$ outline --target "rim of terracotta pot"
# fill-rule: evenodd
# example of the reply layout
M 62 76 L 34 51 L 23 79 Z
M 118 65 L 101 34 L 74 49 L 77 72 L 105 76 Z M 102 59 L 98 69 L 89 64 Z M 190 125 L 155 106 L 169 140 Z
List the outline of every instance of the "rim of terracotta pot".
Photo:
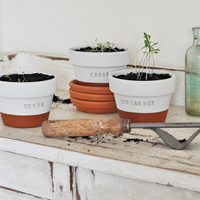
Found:
M 115 101 L 103 102 L 99 102 L 89 101 L 81 100 L 71 97 L 70 98 L 72 103 L 76 106 L 78 110 L 91 113 L 110 113 L 117 112 L 117 110 L 116 106 Z
M 172 73 L 167 71 L 161 70 L 154 70 L 154 73 L 161 73 L 165 74 L 167 73 L 171 75 L 171 77 L 167 79 L 158 80 L 152 81 L 136 81 L 119 79 L 112 76 L 116 75 L 115 76 L 122 74 L 127 74 L 131 72 L 136 72 L 136 69 L 126 69 L 124 70 L 120 70 L 111 72 L 109 75 L 109 85 L 110 89 L 113 93 L 117 93 L 121 95 L 136 96 L 144 97 L 155 96 L 159 96 L 173 93 L 175 89 L 175 75 Z M 165 90 L 162 89 L 165 88 Z M 158 84 L 159 81 L 159 86 Z
M 57 76 L 53 75 L 55 78 L 47 80 L 36 82 L 8 82 L 0 81 L 0 110 L 4 124 L 9 126 L 18 127 L 30 127 L 41 126 L 42 122 L 48 119 L 49 113 L 50 112 L 53 95 L 57 90 Z M 43 74 L 52 75 L 47 73 L 39 72 Z M 24 72 L 31 74 L 36 72 Z M 39 120 L 38 123 L 35 119 Z M 18 123 L 19 121 L 19 125 L 15 125 Z M 22 73 L 17 73 L 20 74 Z
M 101 87 L 109 87 L 109 83 L 99 83 L 85 82 L 77 80 L 75 81 L 80 85 L 90 86 Z
M 114 96 L 114 94 L 95 94 L 87 93 L 79 92 L 75 91 L 70 88 L 69 91 L 70 95 L 75 98 L 78 99 L 92 101 L 115 101 Z
M 109 88 L 108 86 L 104 87 L 98 86 L 88 86 L 79 84 L 76 79 L 72 80 L 71 80 L 69 84 L 70 88 L 75 91 L 80 92 L 90 93 L 99 94 L 110 94 L 112 93 Z
M 75 49 L 79 49 L 83 47 L 84 46 L 76 46 L 78 47 L 73 47 L 69 49 L 69 60 L 73 65 L 89 67 L 108 67 L 119 66 L 128 65 L 130 62 L 131 55 L 131 51 L 127 48 L 119 47 L 117 48 L 121 48 L 125 49 L 125 51 L 115 52 L 83 52 L 75 51 Z
M 55 77 L 52 79 L 42 81 L 34 82 L 12 82 L 0 81 L 0 95 L 1 97 L 16 98 L 33 98 L 41 96 L 45 97 L 46 96 L 53 94 L 57 91 L 58 79 L 56 75 L 52 74 L 45 73 L 41 72 L 37 72 L 37 73 L 43 73 L 41 74 L 51 75 Z M 23 74 L 31 74 L 36 73 L 36 72 L 24 72 Z M 9 74 L 14 74 L 12 73 L 3 73 L 5 74 L 0 74 L 0 76 L 6 75 Z M 19 73 L 15 72 L 18 74 L 22 74 L 22 73 Z M 28 87 L 29 89 L 26 88 Z M 6 87 L 6 91 L 5 89 Z

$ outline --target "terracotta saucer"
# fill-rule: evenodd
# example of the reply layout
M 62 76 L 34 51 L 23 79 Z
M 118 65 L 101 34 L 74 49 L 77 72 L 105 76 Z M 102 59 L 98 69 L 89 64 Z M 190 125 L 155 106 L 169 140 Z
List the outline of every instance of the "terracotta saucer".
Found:
M 112 101 L 116 100 L 114 98 L 114 94 L 98 94 L 86 93 L 74 91 L 70 88 L 69 91 L 70 95 L 75 98 L 78 99 L 92 101 Z
M 69 85 L 72 90 L 74 91 L 87 93 L 100 94 L 110 94 L 112 93 L 109 88 L 108 86 L 103 87 L 99 86 L 94 86 L 82 85 L 78 83 L 76 79 L 75 79 L 71 81 L 70 81 Z
M 84 82 L 76 80 L 76 82 L 80 85 L 90 86 L 101 87 L 109 87 L 109 83 L 96 83 Z
M 91 113 L 110 113 L 117 112 L 117 110 L 116 106 L 115 101 L 102 102 L 88 101 L 78 99 L 74 98 L 71 96 L 70 98 L 72 103 L 75 104 L 78 110 Z

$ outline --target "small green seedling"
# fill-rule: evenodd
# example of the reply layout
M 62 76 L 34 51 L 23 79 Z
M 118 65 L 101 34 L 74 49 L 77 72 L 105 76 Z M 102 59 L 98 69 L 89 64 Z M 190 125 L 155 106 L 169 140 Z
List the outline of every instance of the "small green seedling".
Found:
M 138 51 L 136 55 L 135 62 L 136 64 L 137 55 L 144 49 L 142 58 L 141 59 L 140 64 L 138 65 L 142 66 L 142 70 L 146 65 L 146 69 L 150 68 L 151 61 L 152 63 L 153 68 L 154 66 L 154 54 L 158 54 L 159 49 L 153 48 L 159 43 L 155 43 L 149 39 L 151 39 L 151 36 L 147 34 L 144 31 L 144 43 L 145 45 Z M 140 71 L 136 74 L 138 75 L 137 78 L 141 80 Z M 146 80 L 147 78 L 147 72 L 146 74 Z M 136 65 L 135 63 L 135 68 L 136 66 Z
M 22 72 L 24 80 L 21 82 L 27 82 L 27 80 L 26 80 L 24 72 Z
M 106 48 L 107 49 L 111 49 L 109 50 L 114 49 L 115 44 L 114 43 L 110 43 L 108 40 L 106 43 L 99 43 L 98 44 L 97 39 L 96 37 L 95 41 L 97 45 L 101 50 L 99 51 L 104 52 Z
M 4 75 L 4 77 L 9 79 L 10 80 L 12 79 L 8 76 L 10 75 Z
M 110 43 L 108 40 L 106 43 L 98 43 L 97 41 L 97 37 L 95 40 L 97 47 L 91 48 L 93 49 L 88 50 L 88 52 L 105 52 L 105 50 L 109 50 L 112 51 L 110 50 L 118 51 L 114 48 L 115 46 L 115 44 L 114 43 Z M 85 51 L 87 51 L 86 49 Z

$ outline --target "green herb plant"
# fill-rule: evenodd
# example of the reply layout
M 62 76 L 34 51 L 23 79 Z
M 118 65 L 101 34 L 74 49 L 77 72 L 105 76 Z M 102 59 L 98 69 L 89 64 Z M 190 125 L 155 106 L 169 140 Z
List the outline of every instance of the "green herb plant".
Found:
M 144 32 L 144 46 L 138 51 L 136 55 L 135 62 L 136 64 L 136 60 L 139 53 L 143 50 L 143 55 L 140 61 L 139 65 L 142 66 L 142 69 L 146 68 L 146 81 L 147 79 L 147 69 L 149 69 L 149 74 L 151 77 L 153 73 L 153 69 L 151 73 L 150 70 L 150 68 L 151 62 L 154 69 L 154 63 L 155 65 L 154 58 L 154 54 L 158 54 L 159 49 L 153 47 L 159 43 L 153 43 L 155 42 L 151 41 L 151 36 Z M 141 73 L 140 68 L 137 72 L 137 79 L 141 79 Z M 135 63 L 135 67 L 136 69 L 136 65 Z
M 10 80 L 12 79 L 8 76 L 10 75 L 4 75 L 4 77 L 9 79 Z
M 22 72 L 24 80 L 21 82 L 27 82 L 27 80 L 26 80 L 24 72 Z
M 98 43 L 97 40 L 99 39 L 96 38 L 95 40 L 97 47 L 92 48 L 89 52 L 103 52 L 107 49 L 109 49 L 111 51 L 112 50 L 117 51 L 114 49 L 115 45 L 114 43 L 110 43 L 108 40 L 106 43 Z

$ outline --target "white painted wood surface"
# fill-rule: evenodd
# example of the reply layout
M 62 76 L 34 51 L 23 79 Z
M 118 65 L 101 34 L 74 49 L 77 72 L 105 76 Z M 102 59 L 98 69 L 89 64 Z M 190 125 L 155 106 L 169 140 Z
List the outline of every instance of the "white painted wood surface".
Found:
M 42 198 L 32 196 L 32 195 L 25 194 L 18 191 L 13 191 L 9 189 L 10 190 L 4 189 L 0 189 L 0 198 L 3 200 L 42 200 L 40 199 Z M 45 198 L 44 198 L 41 199 L 45 200 L 49 200 Z
M 199 135 L 185 150 L 174 150 L 169 147 L 152 131 L 139 129 L 132 130 L 131 134 L 124 134 L 119 137 L 114 137 L 109 134 L 104 134 L 99 136 L 71 138 L 45 138 L 42 134 L 41 127 L 31 128 L 13 128 L 4 126 L 0 117 L 0 199 L 18 200 L 31 199 L 47 199 L 62 200 L 60 199 L 79 200 L 119 200 L 124 199 L 128 200 L 137 199 L 141 200 L 168 199 L 184 199 L 200 199 L 200 139 Z M 38 69 L 49 72 L 55 71 L 60 78 L 59 83 L 60 89 L 57 94 L 60 98 L 68 98 L 68 83 L 73 77 L 73 71 L 67 60 L 53 60 L 45 58 L 41 58 L 34 55 L 23 55 L 27 65 L 31 70 Z M 86 118 L 109 119 L 114 117 L 118 117 L 118 113 L 106 114 L 91 114 L 78 111 L 74 105 L 70 104 L 53 103 L 50 116 L 50 119 L 75 119 Z M 189 116 L 185 114 L 184 107 L 171 105 L 166 122 L 198 122 L 200 118 Z M 16 70 L 19 61 L 14 61 L 17 57 L 10 60 L 5 56 L 0 64 L 0 71 Z M 169 132 L 179 139 L 188 138 L 196 129 L 168 129 Z M 177 99 L 184 95 L 182 94 L 174 94 Z M 139 139 L 139 142 L 134 142 L 133 139 Z M 179 87 L 183 89 L 182 82 Z M 132 141 L 127 142 L 127 139 L 132 139 Z
M 31 194 L 35 196 L 40 196 L 51 199 L 52 193 L 52 189 L 50 171 L 50 164 L 46 161 L 15 154 L 2 151 L 0 151 L 0 185 L 3 187 L 7 188 L 11 188 L 14 190 L 20 191 L 27 194 Z M 33 162 L 33 165 L 29 164 Z M 45 196 L 42 195 L 45 194 Z M 31 182 L 29 181 L 32 180 Z

